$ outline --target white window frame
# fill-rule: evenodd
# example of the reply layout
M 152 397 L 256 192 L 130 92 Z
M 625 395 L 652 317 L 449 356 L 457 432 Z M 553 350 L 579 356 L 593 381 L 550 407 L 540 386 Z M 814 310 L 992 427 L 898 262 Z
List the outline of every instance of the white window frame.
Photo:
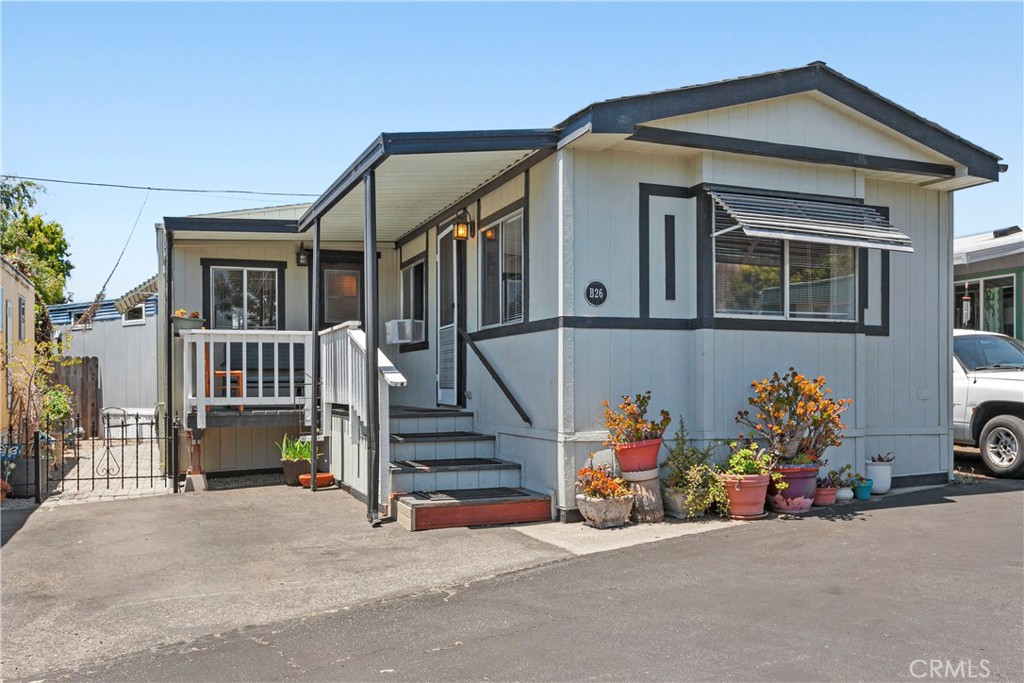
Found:
M 988 274 L 983 277 L 970 277 L 965 280 L 954 280 L 954 298 L 956 294 L 957 287 L 963 286 L 966 290 L 970 285 L 977 283 L 979 288 L 979 306 L 984 300 L 984 296 L 987 280 L 999 280 L 1008 278 L 1011 280 L 1014 299 L 1016 307 L 1018 293 L 1017 288 L 1017 277 L 1014 271 L 995 274 Z M 1019 332 L 1016 323 L 1016 314 L 1013 317 L 1013 337 L 1016 338 Z M 984 325 L 983 315 L 979 315 L 978 320 L 982 328 L 971 328 L 980 331 L 988 331 L 983 329 Z M 954 319 L 954 329 L 964 329 L 966 328 L 958 328 Z M 954 312 L 956 302 L 953 302 Z
M 399 295 L 400 303 L 399 312 L 402 319 L 406 318 L 405 311 L 406 307 L 405 294 L 405 279 L 407 272 L 410 278 L 415 277 L 414 273 L 417 266 L 423 265 L 421 284 L 423 311 L 423 319 L 419 328 L 420 335 L 412 339 L 407 343 L 418 343 L 426 340 L 426 325 L 428 297 L 427 286 L 428 279 L 425 253 L 400 269 Z M 411 306 L 408 319 L 414 319 Z
M 480 329 L 494 328 L 506 325 L 519 324 L 525 321 L 526 311 L 524 295 L 524 307 L 518 318 L 505 320 L 505 313 L 507 309 L 505 297 L 505 289 L 499 280 L 499 302 L 500 320 L 495 323 L 483 324 L 484 291 L 487 284 L 483 276 L 483 249 L 485 241 L 483 233 L 492 228 L 496 228 L 498 232 L 498 251 L 501 256 L 501 270 L 500 275 L 503 280 L 504 273 L 504 225 L 518 217 L 521 221 L 523 251 L 521 255 L 520 264 L 522 275 L 522 290 L 525 295 L 528 275 L 526 271 L 526 235 L 525 212 L 521 207 L 488 224 L 478 231 L 477 267 L 478 291 L 478 317 Z
M 76 321 L 86 312 L 84 310 L 79 312 L 70 312 L 71 324 L 71 331 L 91 330 L 93 327 L 92 319 L 85 325 L 80 324 Z
M 719 231 L 715 231 L 715 218 L 712 212 L 712 239 L 711 250 L 713 263 L 712 280 L 712 297 L 715 318 L 757 320 L 781 320 L 799 322 L 824 322 L 841 324 L 860 323 L 860 280 L 862 276 L 860 269 L 860 257 L 861 247 L 852 247 L 854 251 L 854 285 L 853 318 L 816 317 L 811 315 L 794 316 L 790 312 L 790 259 L 789 255 L 791 240 L 772 238 L 783 243 L 782 258 L 782 315 L 767 315 L 732 313 L 719 313 L 717 306 L 717 239 L 720 235 L 737 230 L 742 230 L 742 226 L 736 225 Z
M 145 304 L 143 303 L 133 307 L 121 315 L 122 321 L 122 326 L 138 326 L 146 324 L 146 317 Z M 129 320 L 127 316 L 131 311 L 141 310 L 141 318 L 132 320 Z
M 248 322 L 247 296 L 243 296 L 243 311 L 242 315 L 243 327 L 237 328 L 216 328 L 216 308 L 215 303 L 216 289 L 214 285 L 216 271 L 221 270 L 241 271 L 243 275 L 242 288 L 243 293 L 247 292 L 248 286 L 248 272 L 269 272 L 274 274 L 275 298 L 275 326 L 271 328 L 256 328 L 257 331 L 265 329 L 274 329 L 279 330 L 284 329 L 282 326 L 280 301 L 281 297 L 280 276 L 280 269 L 271 267 L 227 266 L 211 265 L 209 275 L 210 280 L 209 284 L 210 302 L 209 300 L 210 329 L 236 329 L 240 331 L 249 331 Z

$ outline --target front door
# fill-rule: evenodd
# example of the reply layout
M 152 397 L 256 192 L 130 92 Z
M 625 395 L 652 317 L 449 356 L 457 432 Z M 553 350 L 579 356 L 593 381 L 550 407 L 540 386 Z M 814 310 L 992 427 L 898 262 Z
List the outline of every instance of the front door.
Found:
M 437 248 L 437 271 L 438 311 L 437 376 L 437 403 L 441 405 L 458 405 L 458 336 L 457 325 L 458 317 L 457 294 L 458 290 L 456 248 L 452 227 L 439 234 Z

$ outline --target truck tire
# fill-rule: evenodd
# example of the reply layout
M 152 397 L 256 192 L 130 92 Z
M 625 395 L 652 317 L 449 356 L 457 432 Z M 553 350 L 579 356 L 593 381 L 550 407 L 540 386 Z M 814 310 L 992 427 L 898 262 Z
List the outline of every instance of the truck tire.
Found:
M 999 415 L 989 420 L 985 425 L 980 435 L 979 444 L 982 458 L 988 468 L 996 475 L 1002 477 L 1010 477 L 1020 474 L 1024 466 L 1024 420 L 1012 415 Z

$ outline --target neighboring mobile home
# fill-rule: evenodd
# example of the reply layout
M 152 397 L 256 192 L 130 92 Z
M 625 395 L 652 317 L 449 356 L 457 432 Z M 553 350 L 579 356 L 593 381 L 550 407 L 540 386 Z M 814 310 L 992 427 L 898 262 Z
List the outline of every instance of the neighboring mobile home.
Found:
M 157 230 L 161 261 L 161 325 L 175 308 L 200 311 L 209 331 L 161 332 L 162 393 L 192 438 L 178 449 L 179 462 L 212 471 L 276 466 L 275 438 L 290 430 L 322 433 L 331 469 L 354 494 L 367 499 L 369 516 L 385 510 L 410 527 L 547 518 L 575 519 L 574 473 L 605 439 L 601 401 L 652 389 L 656 406 L 683 418 L 696 441 L 735 439 L 752 380 L 792 366 L 809 375 L 825 374 L 836 396 L 853 398 L 845 443 L 827 455 L 833 466 L 851 463 L 859 472 L 871 454 L 894 451 L 896 486 L 946 482 L 952 469 L 950 403 L 952 240 L 952 191 L 999 180 L 999 158 L 817 62 L 801 68 L 596 103 L 549 129 L 382 134 L 311 206 L 166 220 Z
M 48 307 L 56 338 L 66 341 L 65 355 L 78 358 L 94 357 L 98 359 L 99 381 L 98 407 L 105 409 L 118 409 L 117 414 L 140 415 L 146 423 L 152 420 L 157 403 L 157 305 L 156 280 L 155 276 L 116 300 L 104 300 L 87 320 L 83 318 L 93 302 L 66 303 Z
M 998 332 L 1024 341 L 1024 233 L 1018 225 L 989 232 L 958 238 L 954 242 L 953 253 L 954 281 L 954 326 L 958 328 Z
M 0 363 L 0 384 L 4 391 L 4 399 L 0 404 L 0 439 L 6 440 L 11 421 L 14 373 L 19 366 L 14 353 L 33 354 L 35 334 L 35 290 L 30 280 L 12 263 L 0 255 L 0 351 L 5 361 Z

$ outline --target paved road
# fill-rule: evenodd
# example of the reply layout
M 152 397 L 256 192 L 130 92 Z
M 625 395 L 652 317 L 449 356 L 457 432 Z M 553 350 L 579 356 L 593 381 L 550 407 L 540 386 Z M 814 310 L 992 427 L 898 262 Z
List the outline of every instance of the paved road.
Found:
M 927 490 L 841 508 L 838 513 L 748 523 L 707 533 L 559 561 L 451 588 L 398 597 L 332 613 L 230 631 L 146 650 L 73 670 L 53 671 L 32 679 L 89 681 L 566 680 L 780 680 L 921 680 L 929 659 L 987 680 L 1024 681 L 1024 482 L 985 481 L 977 485 Z

